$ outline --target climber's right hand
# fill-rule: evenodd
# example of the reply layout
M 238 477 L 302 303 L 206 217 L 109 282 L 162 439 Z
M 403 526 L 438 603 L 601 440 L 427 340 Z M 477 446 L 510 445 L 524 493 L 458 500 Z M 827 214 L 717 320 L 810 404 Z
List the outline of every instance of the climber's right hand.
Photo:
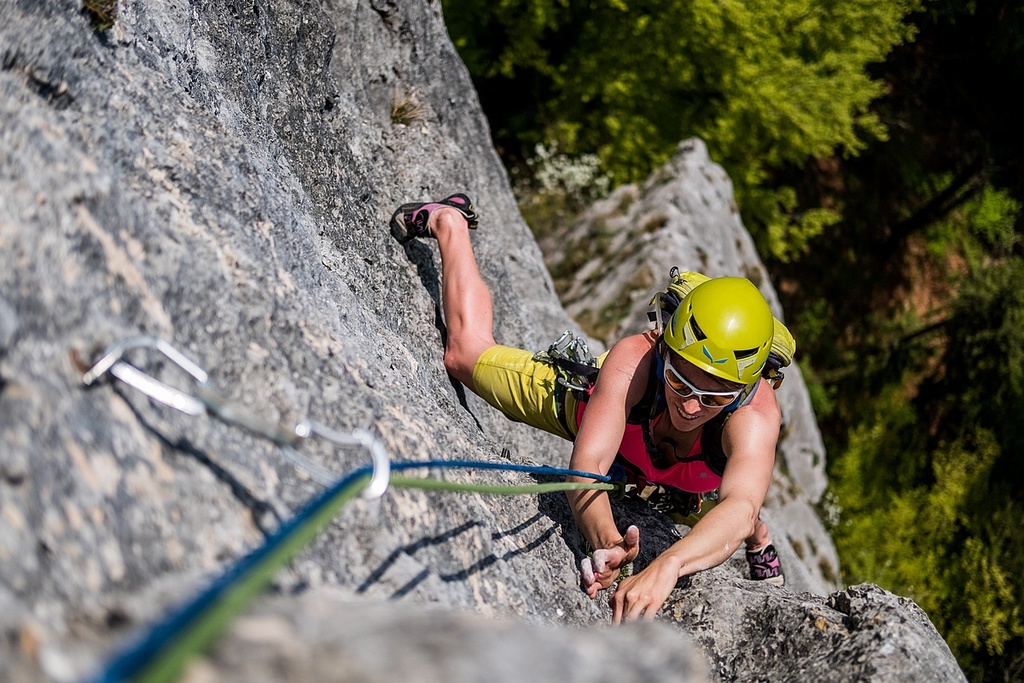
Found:
M 591 556 L 580 560 L 580 578 L 581 586 L 591 599 L 596 598 L 598 592 L 611 586 L 619 576 L 621 569 L 635 559 L 639 550 L 639 528 L 633 525 L 627 529 L 623 538 L 619 543 L 611 547 L 595 550 Z

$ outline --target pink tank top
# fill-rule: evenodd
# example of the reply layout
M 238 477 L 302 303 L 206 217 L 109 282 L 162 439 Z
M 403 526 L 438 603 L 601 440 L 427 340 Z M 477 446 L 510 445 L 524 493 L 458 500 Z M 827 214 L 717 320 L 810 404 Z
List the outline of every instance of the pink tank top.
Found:
M 642 424 L 627 423 L 618 451 L 618 457 L 622 458 L 641 471 L 648 482 L 672 487 L 693 493 L 704 493 L 714 491 L 720 486 L 721 477 L 710 470 L 701 455 L 701 436 L 698 437 L 684 460 L 664 469 L 656 468 L 652 462 L 644 441 Z M 580 401 L 576 418 L 579 428 L 586 406 L 586 402 Z M 652 420 L 652 428 L 663 417 L 663 413 Z

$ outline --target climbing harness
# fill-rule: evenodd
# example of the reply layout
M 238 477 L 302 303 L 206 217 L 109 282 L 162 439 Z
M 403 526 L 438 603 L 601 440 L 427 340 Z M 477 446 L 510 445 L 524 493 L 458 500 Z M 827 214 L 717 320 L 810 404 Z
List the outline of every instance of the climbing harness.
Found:
M 592 355 L 585 340 L 570 330 L 566 330 L 547 350 L 534 354 L 534 360 L 548 363 L 556 369 L 557 375 L 556 381 L 561 385 L 575 392 L 588 392 L 596 379 L 599 368 L 597 361 Z
M 705 501 L 717 501 L 719 493 L 717 489 L 699 493 L 691 492 L 670 486 L 652 483 L 647 480 L 644 475 L 636 466 L 624 459 L 617 459 L 608 471 L 613 483 L 618 485 L 611 497 L 618 498 L 631 498 L 640 500 L 653 510 L 669 515 L 676 521 L 689 516 L 699 514 Z
M 366 429 L 355 429 L 348 435 L 308 419 L 291 428 L 264 420 L 248 409 L 228 402 L 209 382 L 208 373 L 163 339 L 139 335 L 111 345 L 82 377 L 84 385 L 93 386 L 107 373 L 157 402 L 193 416 L 209 415 L 260 435 L 280 446 L 291 462 L 313 473 L 328 487 L 285 522 L 257 548 L 231 565 L 203 591 L 153 626 L 109 660 L 92 681 L 102 683 L 131 680 L 160 682 L 177 680 L 191 656 L 203 650 L 230 624 L 231 620 L 267 587 L 276 572 L 308 544 L 361 489 L 365 498 L 381 497 L 390 485 L 394 487 L 504 495 L 535 494 L 572 490 L 614 491 L 622 487 L 607 476 L 577 470 L 472 460 L 442 460 L 391 462 L 381 441 Z M 556 476 L 573 476 L 595 480 L 591 482 L 553 482 L 519 485 L 465 483 L 392 475 L 396 472 L 417 469 L 450 469 L 455 468 L 497 470 Z M 373 462 L 339 478 L 298 454 L 294 447 L 314 435 L 343 446 L 360 446 L 369 452 Z M 155 379 L 124 359 L 125 354 L 136 349 L 156 350 L 190 376 L 197 386 L 192 394 Z

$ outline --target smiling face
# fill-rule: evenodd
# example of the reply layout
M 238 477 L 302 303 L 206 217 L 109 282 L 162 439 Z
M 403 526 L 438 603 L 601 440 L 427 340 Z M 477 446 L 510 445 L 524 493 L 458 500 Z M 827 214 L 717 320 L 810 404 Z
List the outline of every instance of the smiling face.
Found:
M 664 358 L 665 366 L 663 380 L 666 386 L 665 396 L 671 424 L 678 430 L 686 432 L 696 429 L 718 414 L 721 410 L 735 401 L 744 387 L 739 384 L 720 379 L 709 374 L 672 352 L 668 352 Z

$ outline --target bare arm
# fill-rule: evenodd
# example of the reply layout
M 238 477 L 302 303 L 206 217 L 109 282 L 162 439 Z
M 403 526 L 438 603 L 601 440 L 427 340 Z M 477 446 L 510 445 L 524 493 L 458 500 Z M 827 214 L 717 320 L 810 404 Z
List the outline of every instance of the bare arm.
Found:
M 718 503 L 701 518 L 687 535 L 672 545 L 641 572 L 622 581 L 612 598 L 613 622 L 653 617 L 672 591 L 678 578 L 718 565 L 727 560 L 752 532 L 770 483 L 781 417 L 778 405 L 771 387 L 763 382 L 750 404 L 737 410 L 727 423 L 723 435 L 723 446 L 728 457 L 720 488 Z
M 606 475 L 613 463 L 623 436 L 629 410 L 640 400 L 646 387 L 650 359 L 648 353 L 653 345 L 654 336 L 647 334 L 628 337 L 614 346 L 603 364 L 595 389 L 588 403 L 573 450 L 569 468 Z M 598 591 L 611 585 L 620 567 L 635 558 L 638 547 L 638 532 L 627 533 L 628 541 L 617 529 L 606 492 L 584 491 L 569 491 L 567 497 L 578 527 L 595 551 L 592 575 L 588 577 L 584 567 L 584 584 L 590 597 L 595 597 Z M 572 478 L 578 482 L 586 479 Z

